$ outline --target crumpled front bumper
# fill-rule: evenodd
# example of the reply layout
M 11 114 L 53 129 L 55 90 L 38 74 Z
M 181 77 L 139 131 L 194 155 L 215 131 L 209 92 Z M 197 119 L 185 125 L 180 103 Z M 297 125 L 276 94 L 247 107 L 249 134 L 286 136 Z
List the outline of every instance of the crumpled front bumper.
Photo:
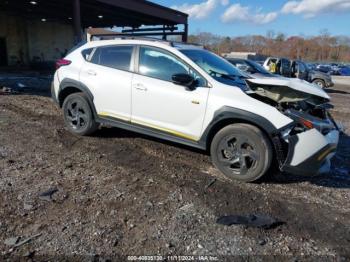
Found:
M 300 175 L 315 175 L 330 172 L 330 160 L 335 154 L 339 140 L 339 131 L 335 129 L 324 135 L 316 129 L 310 129 L 310 130 L 291 136 L 288 138 L 289 146 L 287 157 L 284 164 L 281 169 L 285 172 Z

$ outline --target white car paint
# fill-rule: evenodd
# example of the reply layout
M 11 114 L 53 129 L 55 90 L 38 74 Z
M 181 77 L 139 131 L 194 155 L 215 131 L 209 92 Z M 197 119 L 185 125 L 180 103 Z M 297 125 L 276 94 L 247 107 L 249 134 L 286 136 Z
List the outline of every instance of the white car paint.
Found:
M 207 107 L 207 112 L 205 118 L 204 124 L 204 128 L 209 125 L 214 116 L 215 112 L 219 109 L 224 105 L 243 110 L 262 116 L 267 119 L 278 129 L 283 127 L 293 122 L 290 118 L 282 114 L 275 108 L 271 106 L 253 98 L 249 96 L 239 88 L 225 85 L 212 79 L 212 84 L 216 87 L 211 89 Z
M 61 67 L 54 75 L 54 93 L 57 98 L 61 81 L 66 78 L 70 78 L 80 82 L 90 90 L 94 97 L 94 102 L 97 112 L 100 116 L 110 116 L 136 124 L 142 125 L 164 131 L 170 131 L 180 137 L 198 141 L 213 119 L 216 111 L 225 106 L 240 109 L 267 119 L 277 129 L 282 129 L 294 121 L 272 106 L 253 98 L 238 87 L 227 85 L 217 81 L 194 62 L 176 48 L 161 41 L 153 41 L 133 39 L 120 39 L 89 42 L 71 53 L 65 58 L 72 61 L 71 65 Z M 194 90 L 188 90 L 183 86 L 177 85 L 171 82 L 153 78 L 136 73 L 131 68 L 130 72 L 109 68 L 91 63 L 83 58 L 81 51 L 90 48 L 119 44 L 126 45 L 140 45 L 156 47 L 167 51 L 176 56 L 200 74 L 208 82 L 208 86 L 198 87 Z M 338 131 L 332 131 L 329 135 L 325 136 L 313 129 L 298 135 L 299 140 L 295 149 L 296 154 L 292 160 L 292 165 L 298 165 L 325 145 L 331 143 L 338 143 Z M 251 82 L 263 85 L 286 86 L 298 91 L 329 99 L 329 97 L 321 88 L 298 79 L 269 78 L 250 79 Z
M 130 121 L 131 117 L 131 82 L 133 77 L 133 73 L 112 68 L 106 67 L 88 62 L 85 62 L 82 67 L 80 74 L 80 82 L 89 87 L 90 90 L 94 96 L 94 103 L 98 114 L 115 116 L 124 120 Z
M 292 166 L 296 166 L 303 162 L 306 159 L 310 157 L 316 152 L 322 149 L 328 144 L 338 144 L 339 136 L 337 131 L 332 131 L 325 136 L 321 134 L 318 130 L 312 129 L 302 133 L 298 134 L 297 133 L 298 141 L 294 149 L 294 154 L 291 163 Z
M 132 83 L 132 118 L 131 122 L 142 124 L 143 123 L 175 131 L 186 135 L 194 140 L 199 140 L 202 133 L 203 122 L 207 105 L 207 100 L 210 88 L 204 87 L 199 87 L 192 91 L 187 90 L 185 86 L 176 85 L 167 81 L 157 79 L 135 74 Z

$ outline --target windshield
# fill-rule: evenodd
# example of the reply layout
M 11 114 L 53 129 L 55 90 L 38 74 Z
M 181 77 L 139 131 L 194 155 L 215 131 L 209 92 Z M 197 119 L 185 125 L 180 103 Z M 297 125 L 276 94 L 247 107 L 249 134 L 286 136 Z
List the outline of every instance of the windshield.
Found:
M 244 80 L 250 77 L 236 68 L 230 63 L 226 60 L 206 50 L 196 49 L 192 49 L 190 50 L 179 50 L 193 61 L 206 72 L 216 80 L 224 84 L 239 87 L 244 91 L 249 90 Z
M 193 61 L 200 67 L 210 75 L 214 76 L 215 75 L 221 75 L 230 76 L 234 76 L 239 77 L 244 76 L 242 73 L 226 60 L 206 50 L 199 50 L 196 49 L 192 50 L 180 50 L 181 52 L 187 56 Z

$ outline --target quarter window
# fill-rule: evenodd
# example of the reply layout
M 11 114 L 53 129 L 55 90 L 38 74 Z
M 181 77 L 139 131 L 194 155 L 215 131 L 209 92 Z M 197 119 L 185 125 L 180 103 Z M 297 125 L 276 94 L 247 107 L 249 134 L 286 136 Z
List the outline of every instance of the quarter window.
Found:
M 88 48 L 90 49 L 86 49 L 81 52 L 83 57 L 84 57 L 85 60 L 89 60 L 88 59 L 93 50 L 93 48 Z
M 132 46 L 108 46 L 106 47 L 98 47 L 95 52 L 90 62 L 93 63 L 103 66 L 109 67 L 122 70 L 128 71 L 130 70 L 131 60 L 133 48 Z

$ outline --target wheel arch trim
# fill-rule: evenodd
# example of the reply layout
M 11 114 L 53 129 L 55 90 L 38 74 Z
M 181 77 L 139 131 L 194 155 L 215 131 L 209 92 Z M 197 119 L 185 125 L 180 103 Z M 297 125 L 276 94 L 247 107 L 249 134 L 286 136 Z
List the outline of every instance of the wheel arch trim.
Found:
M 87 86 L 80 82 L 76 80 L 68 78 L 64 78 L 60 83 L 57 98 L 58 102 L 60 107 L 62 107 L 64 100 L 65 99 L 60 98 L 60 94 L 69 88 L 74 88 L 79 90 L 86 95 L 89 104 L 92 110 L 95 117 L 97 116 L 96 108 L 95 107 L 93 101 L 94 101 L 94 97 L 90 90 Z
M 280 131 L 267 119 L 261 116 L 251 112 L 240 109 L 227 106 L 224 106 L 215 112 L 213 119 L 210 123 L 206 128 L 201 137 L 200 143 L 205 144 L 207 149 L 208 149 L 213 138 L 218 130 L 229 124 L 238 123 L 244 123 L 251 124 L 258 127 L 268 135 L 270 139 L 276 134 Z

